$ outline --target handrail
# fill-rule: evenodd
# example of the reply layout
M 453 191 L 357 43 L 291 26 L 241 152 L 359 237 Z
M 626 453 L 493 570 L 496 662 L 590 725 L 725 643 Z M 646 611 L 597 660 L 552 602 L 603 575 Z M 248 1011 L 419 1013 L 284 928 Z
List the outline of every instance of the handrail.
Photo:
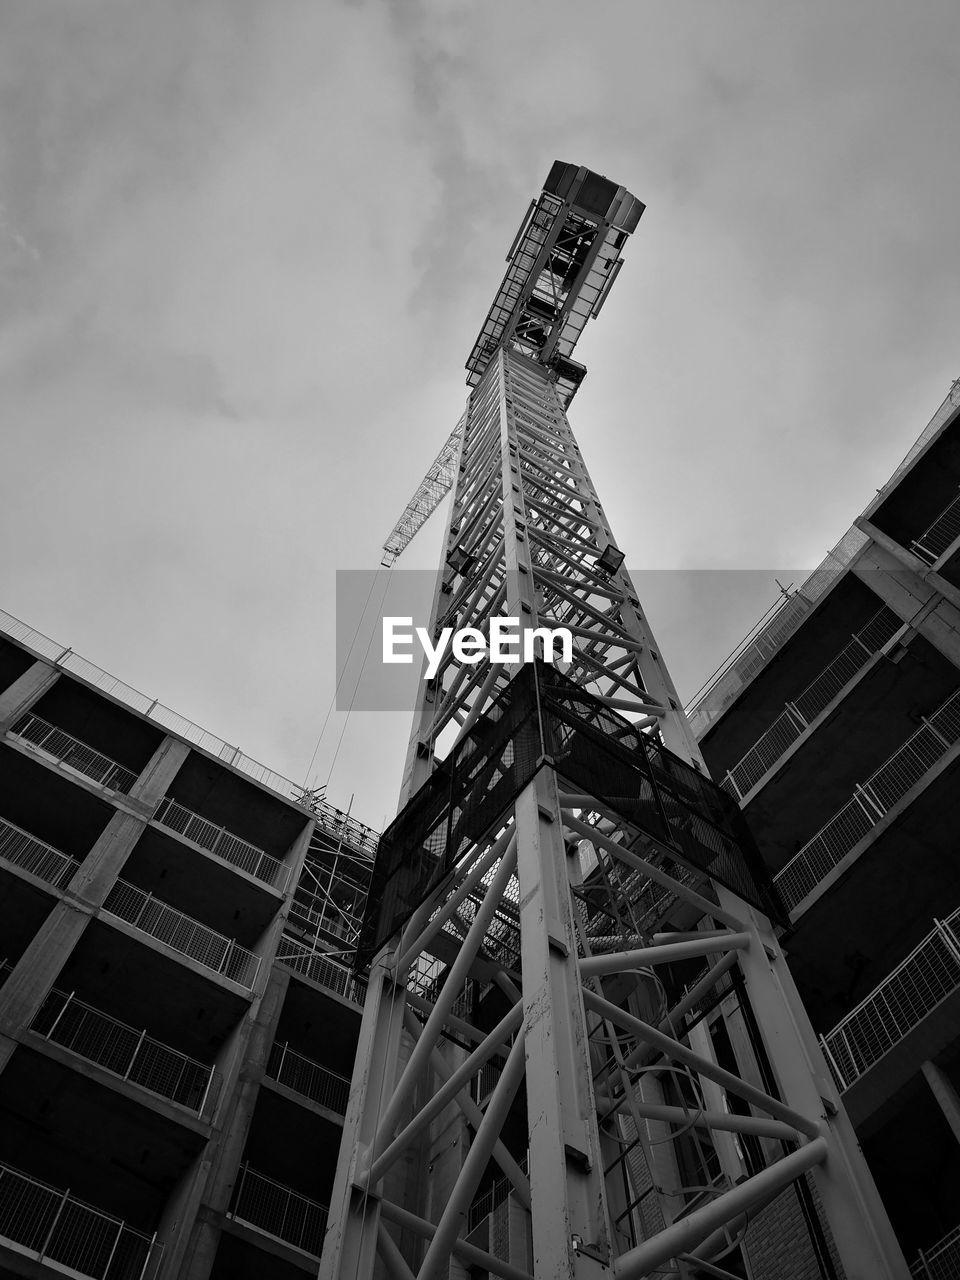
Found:
M 960 687 L 863 783 L 855 786 L 853 795 L 785 865 L 773 878 L 787 911 L 796 907 L 886 814 L 960 739 L 960 691 Z
M 840 1092 L 847 1090 L 913 1029 L 948 996 L 960 988 L 960 912 L 959 908 L 943 921 L 936 921 L 935 926 L 895 969 L 831 1030 L 820 1039 L 825 1055 Z
M 213 1067 L 198 1061 L 147 1035 L 145 1031 L 126 1024 L 75 998 L 74 994 L 52 989 L 30 1026 L 33 1032 L 102 1067 L 121 1078 L 186 1107 L 197 1114 L 201 1114 L 214 1072 Z
M 272 887 L 282 890 L 287 882 L 288 869 L 282 861 L 223 827 L 205 818 L 168 797 L 162 800 L 153 816 L 159 823 L 216 856 L 235 865 Z
M 882 606 L 840 651 L 796 697 L 784 704 L 784 709 L 729 771 L 722 784 L 736 799 L 741 800 L 805 732 L 813 721 L 896 632 L 902 624 L 898 616 L 886 606 Z
M 119 878 L 108 894 L 102 908 L 103 912 L 118 918 L 162 942 L 173 950 L 196 961 L 205 967 L 249 989 L 254 986 L 260 965 L 260 957 L 228 937 L 190 917 L 144 890 Z
M 69 1190 L 60 1190 L 4 1163 L 0 1163 L 0 1235 L 38 1261 L 46 1261 L 68 1271 L 98 1280 L 142 1280 L 150 1263 L 161 1254 L 162 1246 L 152 1237 L 127 1225 L 124 1221 L 106 1213 L 74 1197 Z
M 284 933 L 281 938 L 276 958 L 278 962 L 300 973 L 336 994 L 356 1004 L 363 1004 L 367 984 L 355 978 L 351 971 L 335 963 L 324 953 L 316 951 Z
M 67 885 L 80 865 L 79 860 L 64 853 L 29 833 L 6 819 L 0 818 L 0 857 L 61 890 Z
M 237 1187 L 228 1217 L 244 1222 L 319 1258 L 327 1225 L 328 1207 L 262 1174 L 245 1163 L 241 1164 Z
M 0 630 L 14 640 L 24 644 L 61 670 L 67 671 L 106 693 L 166 729 L 206 751 L 316 817 L 321 826 L 352 851 L 370 859 L 376 853 L 379 834 L 323 799 L 315 799 L 305 788 L 255 760 L 180 714 L 141 693 L 91 662 L 51 639 L 5 611 L 0 609 Z
M 910 549 L 929 564 L 933 566 L 960 534 L 960 493 L 958 493 L 919 537 L 911 542 Z
M 295 1092 L 341 1115 L 345 1115 L 350 1091 L 350 1079 L 332 1071 L 311 1059 L 290 1048 L 289 1043 L 276 1041 L 272 1046 L 265 1071 L 267 1076 Z
M 31 746 L 51 756 L 60 763 L 80 773 L 108 789 L 126 794 L 137 780 L 138 774 L 115 761 L 63 729 L 44 720 L 28 711 L 15 722 L 8 732 Z
M 960 1224 L 928 1249 L 920 1250 L 917 1260 L 911 1265 L 910 1274 L 913 1280 L 953 1280 L 960 1272 Z

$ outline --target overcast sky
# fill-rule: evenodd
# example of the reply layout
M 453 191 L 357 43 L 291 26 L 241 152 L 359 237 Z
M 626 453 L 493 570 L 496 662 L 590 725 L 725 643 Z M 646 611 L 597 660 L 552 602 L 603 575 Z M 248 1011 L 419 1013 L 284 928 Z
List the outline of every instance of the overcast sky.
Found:
M 683 695 L 691 693 L 775 594 L 773 571 L 816 564 L 888 475 L 959 375 L 957 231 L 960 7 L 943 3 L 578 0 L 370 0 L 0 0 L 0 324 L 2 607 L 297 780 L 304 779 L 334 690 L 334 571 L 377 566 L 380 543 L 463 408 L 464 362 L 502 275 L 504 254 L 554 158 L 585 165 L 625 185 L 648 205 L 607 305 L 577 349 L 590 371 L 570 416 L 629 564 L 643 569 L 750 568 L 770 570 L 755 601 L 728 601 L 714 585 L 703 609 L 682 588 L 647 604 Z M 311 774 L 374 826 L 394 811 L 408 717 L 354 713 L 337 751 L 344 716 L 330 715 Z M 434 563 L 438 534 L 431 526 L 404 557 L 410 568 Z

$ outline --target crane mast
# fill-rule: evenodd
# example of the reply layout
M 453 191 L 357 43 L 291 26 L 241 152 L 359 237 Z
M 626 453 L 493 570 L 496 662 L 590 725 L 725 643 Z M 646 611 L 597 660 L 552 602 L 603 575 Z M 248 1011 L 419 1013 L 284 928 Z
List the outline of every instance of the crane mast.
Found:
M 488 637 L 501 616 L 531 628 L 567 628 L 574 641 L 570 662 L 550 663 L 543 648 L 528 662 L 462 661 L 450 650 L 431 679 L 421 681 L 397 817 L 381 838 L 357 954 L 368 988 L 321 1269 L 323 1280 L 445 1280 L 472 1272 L 515 1280 L 726 1276 L 792 1280 L 788 1270 L 765 1273 L 747 1258 L 755 1218 L 788 1202 L 802 1217 L 810 1255 L 849 1280 L 906 1280 L 906 1266 L 785 963 L 771 919 L 779 912 L 766 872 L 736 805 L 709 777 L 566 414 L 585 372 L 571 354 L 587 319 L 598 312 L 620 267 L 620 254 L 644 207 L 629 192 L 588 169 L 556 162 L 514 239 L 504 280 L 467 361 L 470 393 L 448 472 L 455 487 L 429 627 L 473 627 Z

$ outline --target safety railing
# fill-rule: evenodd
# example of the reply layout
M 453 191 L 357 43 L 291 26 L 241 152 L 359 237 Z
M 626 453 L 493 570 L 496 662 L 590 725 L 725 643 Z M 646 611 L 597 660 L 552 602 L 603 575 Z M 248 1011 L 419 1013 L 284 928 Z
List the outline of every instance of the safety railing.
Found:
M 13 736 L 54 758 L 57 762 L 78 772 L 108 789 L 126 794 L 137 780 L 137 773 L 121 765 L 65 731 L 28 712 L 19 718 L 9 731 Z
M 43 1037 L 106 1069 L 119 1077 L 201 1114 L 213 1075 L 213 1068 L 193 1059 L 150 1037 L 144 1031 L 123 1023 L 76 999 L 74 994 L 54 990 L 49 994 L 33 1022 L 31 1030 Z
M 102 909 L 104 913 L 115 916 L 205 967 L 249 989 L 253 987 L 259 970 L 260 957 L 240 945 L 234 940 L 202 924 L 155 897 L 150 893 L 123 880 L 117 880 L 107 896 Z
M 354 977 L 351 971 L 331 960 L 325 955 L 284 934 L 277 952 L 277 961 L 305 976 L 334 993 L 357 1004 L 363 1004 L 367 985 Z
M 730 770 L 722 784 L 738 800 L 742 799 L 804 733 L 816 718 L 899 629 L 902 622 L 893 611 L 883 606 L 851 639 L 823 670 L 792 700 L 785 704 L 783 711 Z
M 474 1200 L 468 1212 L 468 1233 L 472 1231 L 501 1204 L 506 1201 L 513 1189 L 513 1184 L 508 1178 L 502 1177 L 491 1185 L 488 1189 Z M 520 1168 L 524 1173 L 528 1173 L 528 1157 L 526 1153 L 518 1163 Z
M 266 1075 L 300 1095 L 340 1115 L 345 1115 L 349 1096 L 350 1080 L 291 1049 L 287 1042 L 273 1044 L 267 1063 Z
M 65 854 L 42 841 L 5 819 L 0 818 L 0 858 L 58 888 L 65 888 L 80 865 L 78 860 Z
M 241 1167 L 232 1206 L 228 1216 L 246 1223 L 288 1243 L 305 1252 L 319 1258 L 327 1225 L 328 1207 L 317 1202 L 265 1176 L 244 1163 Z
M 220 826 L 197 814 L 172 799 L 164 798 L 159 805 L 153 817 L 161 824 L 218 857 L 233 864 L 270 886 L 282 890 L 287 881 L 288 869 L 283 862 Z
M 960 740 L 960 691 L 959 687 L 865 782 L 856 786 L 852 797 L 798 852 L 773 878 L 787 910 L 797 906 L 914 785 Z
M 913 1280 L 955 1280 L 960 1274 L 960 1226 L 957 1226 L 939 1241 L 928 1249 L 920 1251 L 917 1259 L 910 1268 L 910 1274 Z
M 56 1188 L 0 1162 L 0 1238 L 4 1238 L 35 1259 L 95 1280 L 142 1280 L 150 1263 L 162 1252 L 156 1239 L 77 1199 L 68 1191 Z
M 932 566 L 960 535 L 960 493 L 958 493 L 922 534 L 910 544 L 910 549 Z
M 825 1056 L 841 1092 L 849 1088 L 912 1030 L 947 997 L 960 988 L 960 912 L 959 908 L 943 921 L 937 921 L 934 928 L 902 962 L 855 1008 L 820 1040 Z
M 273 770 L 255 760 L 180 714 L 141 693 L 101 668 L 4 611 L 0 609 L 0 631 L 29 647 L 60 669 L 75 675 L 167 729 L 222 760 L 230 766 L 313 814 L 334 840 L 365 857 L 372 858 L 377 849 L 378 833 Z

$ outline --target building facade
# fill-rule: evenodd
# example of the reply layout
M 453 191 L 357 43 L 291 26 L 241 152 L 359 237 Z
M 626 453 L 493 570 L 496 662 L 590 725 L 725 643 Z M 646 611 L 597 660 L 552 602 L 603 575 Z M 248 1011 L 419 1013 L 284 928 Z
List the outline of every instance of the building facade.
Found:
M 161 1277 L 281 1278 L 316 1273 L 364 995 L 341 958 L 354 937 L 376 841 L 375 833 L 5 614 L 0 624 L 0 1276 L 75 1274 L 109 1280 Z
M 790 923 L 783 939 L 793 974 L 905 1253 L 916 1275 L 938 1280 L 960 1275 L 960 832 L 957 821 L 960 749 L 960 384 L 956 384 L 902 464 L 825 561 L 737 653 L 689 714 L 714 777 L 739 801 L 772 873 Z

